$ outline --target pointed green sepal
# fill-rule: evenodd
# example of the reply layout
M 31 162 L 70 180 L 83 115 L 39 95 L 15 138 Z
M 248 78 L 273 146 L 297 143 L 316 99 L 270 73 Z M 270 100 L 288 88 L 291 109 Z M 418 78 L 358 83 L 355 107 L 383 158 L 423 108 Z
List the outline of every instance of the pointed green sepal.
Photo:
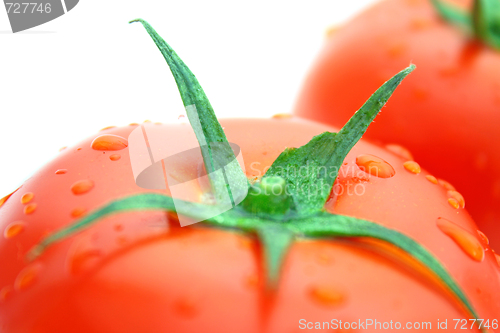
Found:
M 409 237 L 395 230 L 390 229 L 376 223 L 369 221 L 347 216 L 322 213 L 315 217 L 294 225 L 295 228 L 306 236 L 313 237 L 368 237 L 382 240 L 391 244 L 401 249 L 414 258 L 434 273 L 458 299 L 474 318 L 479 318 L 472 305 L 465 294 L 446 269 L 429 251 L 417 242 Z
M 470 14 L 462 10 L 451 4 L 447 1 L 441 0 L 431 0 L 434 7 L 443 19 L 467 31 L 471 31 L 472 22 Z
M 27 257 L 28 260 L 33 260 L 44 252 L 46 248 L 55 243 L 72 236 L 90 227 L 96 223 L 113 214 L 135 211 L 158 210 L 176 212 L 174 201 L 171 197 L 165 195 L 152 193 L 144 193 L 116 200 L 94 211 L 70 225 L 54 232 L 45 238 L 28 252 Z M 210 215 L 218 215 L 213 212 L 215 207 L 180 200 L 176 198 L 176 204 L 182 208 L 182 212 L 177 213 L 190 217 L 195 218 Z
M 459 27 L 467 33 L 472 35 L 479 40 L 488 45 L 496 49 L 500 49 L 500 1 L 496 0 L 474 0 L 471 14 L 444 0 L 432 0 L 432 4 L 443 19 L 452 24 Z
M 344 127 L 337 134 L 328 132 L 316 136 L 307 144 L 299 148 L 288 148 L 278 157 L 266 173 L 264 177 L 279 176 L 287 180 L 287 188 L 294 201 L 294 210 L 299 215 L 309 215 L 321 210 L 326 202 L 343 161 L 351 149 L 359 140 L 395 90 L 404 78 L 415 69 L 415 65 L 411 65 L 397 74 L 381 86 L 352 117 Z
M 202 88 L 194 75 L 174 51 L 147 22 L 141 19 L 137 19 L 129 22 L 141 22 L 164 57 L 174 77 L 186 110 L 188 118 L 198 140 L 206 169 L 213 189 L 216 201 L 221 204 L 229 203 L 234 206 L 244 199 L 248 190 L 248 181 L 245 174 L 240 166 L 220 124 L 217 119 L 212 107 Z
M 263 257 L 266 275 L 266 288 L 269 290 L 275 290 L 278 285 L 282 266 L 286 255 L 295 237 L 294 233 L 289 229 L 286 226 L 274 223 L 263 224 L 256 229 L 257 235 L 262 245 L 263 251 Z
M 475 35 L 477 38 L 485 42 L 496 49 L 500 49 L 500 1 L 496 0 L 475 0 L 474 2 L 472 16 L 473 14 L 473 27 Z

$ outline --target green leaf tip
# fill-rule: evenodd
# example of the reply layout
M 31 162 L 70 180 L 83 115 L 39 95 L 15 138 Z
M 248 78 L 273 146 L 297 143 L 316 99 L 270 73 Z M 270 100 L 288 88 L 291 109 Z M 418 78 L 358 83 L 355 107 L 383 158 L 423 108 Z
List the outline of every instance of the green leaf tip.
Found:
M 233 150 L 226 137 L 222 127 L 218 121 L 211 105 L 200 84 L 194 75 L 176 53 L 148 23 L 140 18 L 129 22 L 140 22 L 144 27 L 160 51 L 167 63 L 175 80 L 185 107 L 188 118 L 199 143 L 206 170 L 217 202 L 221 204 L 228 204 L 233 206 L 241 202 L 247 194 L 249 185 L 246 176 L 238 162 Z
M 287 180 L 287 187 L 294 202 L 295 213 L 303 216 L 313 214 L 323 209 L 325 203 L 330 193 L 343 161 L 349 152 L 360 139 L 402 80 L 415 69 L 416 65 L 411 65 L 398 73 L 379 88 L 352 117 L 342 129 L 337 133 L 326 132 L 315 137 L 305 145 L 299 148 L 287 149 L 280 154 L 266 173 L 264 177 L 273 176 L 279 176 Z
M 459 27 L 467 33 L 472 35 L 477 39 L 490 46 L 498 50 L 500 49 L 500 1 L 496 0 L 474 0 L 471 14 L 444 0 L 431 0 L 432 4 L 443 19 L 452 24 Z

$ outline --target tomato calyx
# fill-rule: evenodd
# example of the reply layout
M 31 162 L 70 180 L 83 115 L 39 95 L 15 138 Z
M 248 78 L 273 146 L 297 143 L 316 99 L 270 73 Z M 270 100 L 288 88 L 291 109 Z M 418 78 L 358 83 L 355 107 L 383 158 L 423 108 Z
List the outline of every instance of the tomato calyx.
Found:
M 475 38 L 496 49 L 500 49 L 500 3 L 496 0 L 474 0 L 471 14 L 462 10 L 453 5 L 441 0 L 430 0 L 443 19 L 461 28 L 467 33 L 472 34 Z
M 202 151 L 202 156 L 217 204 L 213 205 L 185 201 L 156 193 L 144 193 L 115 200 L 79 219 L 75 223 L 53 233 L 36 245 L 28 254 L 29 261 L 37 258 L 50 246 L 87 228 L 109 216 L 120 212 L 153 210 L 171 212 L 202 221 L 201 225 L 243 232 L 256 235 L 263 248 L 263 264 L 266 275 L 266 287 L 271 293 L 278 288 L 281 268 L 290 247 L 301 238 L 367 237 L 374 238 L 393 244 L 413 257 L 438 276 L 474 318 L 478 317 L 467 297 L 442 264 L 424 247 L 406 235 L 373 222 L 352 217 L 329 213 L 323 210 L 345 156 L 359 140 L 399 84 L 416 67 L 412 64 L 382 85 L 354 115 L 338 133 L 326 132 L 314 137 L 310 142 L 300 148 L 288 148 L 282 152 L 259 181 L 250 184 L 239 164 L 207 98 L 195 77 L 178 56 L 147 22 L 139 19 L 130 22 L 141 22 L 165 58 L 176 81 L 190 121 Z M 228 200 L 235 206 L 221 213 L 217 205 Z M 217 172 L 223 165 L 226 171 L 225 175 Z

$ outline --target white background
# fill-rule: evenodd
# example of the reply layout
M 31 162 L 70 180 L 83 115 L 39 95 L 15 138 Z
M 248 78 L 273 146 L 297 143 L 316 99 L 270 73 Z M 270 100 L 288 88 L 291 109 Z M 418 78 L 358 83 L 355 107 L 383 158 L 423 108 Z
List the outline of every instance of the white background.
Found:
M 72 145 L 109 125 L 120 126 L 149 119 L 154 122 L 175 121 L 184 111 L 176 86 L 166 63 L 149 36 L 140 24 L 127 24 L 130 19 L 141 18 L 147 20 L 176 51 L 198 78 L 219 117 L 268 117 L 274 114 L 291 112 L 295 99 L 308 70 L 322 46 L 327 28 L 346 21 L 375 0 L 321 0 L 299 1 L 255 0 L 251 1 L 203 0 L 80 0 L 79 4 L 65 15 L 46 24 L 12 35 L 6 12 L 0 3 L 0 197 L 10 193 L 42 165 L 57 155 L 59 148 Z

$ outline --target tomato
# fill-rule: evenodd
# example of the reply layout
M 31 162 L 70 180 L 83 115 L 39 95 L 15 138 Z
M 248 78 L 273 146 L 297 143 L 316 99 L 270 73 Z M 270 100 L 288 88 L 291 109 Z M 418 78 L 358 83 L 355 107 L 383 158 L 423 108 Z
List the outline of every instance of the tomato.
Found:
M 386 144 L 398 144 L 408 149 L 417 161 L 423 165 L 437 177 L 450 182 L 466 198 L 466 207 L 480 227 L 489 235 L 493 247 L 500 248 L 500 155 L 497 143 L 500 139 L 500 111 L 500 53 L 480 42 L 471 39 L 459 29 L 444 21 L 427 0 L 385 0 L 376 4 L 330 35 L 322 51 L 307 78 L 297 101 L 295 114 L 306 118 L 341 126 L 378 86 L 387 79 L 399 68 L 411 62 L 418 66 L 418 70 L 403 84 L 376 121 L 366 133 L 366 138 Z
M 26 253 L 46 233 L 74 222 L 73 211 L 80 208 L 88 212 L 116 198 L 147 191 L 137 186 L 131 173 L 128 147 L 112 153 L 93 150 L 90 146 L 96 135 L 113 134 L 126 138 L 135 126 L 105 130 L 61 152 L 60 156 L 36 173 L 0 207 L 0 221 L 4 231 L 12 222 L 23 221 L 23 230 L 16 235 L 0 240 L 2 302 L 0 306 L 0 321 L 3 332 L 192 332 L 202 328 L 207 332 L 259 332 L 266 306 L 262 288 L 264 278 L 259 259 L 259 243 L 255 238 L 241 233 L 195 226 L 180 228 L 174 217 L 160 212 L 138 212 L 111 216 L 88 230 L 54 245 L 37 262 L 28 264 L 23 259 Z M 287 258 L 278 292 L 266 319 L 271 332 L 288 332 L 297 330 L 300 318 L 309 321 L 329 321 L 334 318 L 351 321 L 368 318 L 406 322 L 448 320 L 450 326 L 455 318 L 467 318 L 466 314 L 440 285 L 419 270 L 400 264 L 405 257 L 398 253 L 395 258 L 379 253 L 380 249 L 355 240 L 304 240 L 295 243 Z M 438 257 L 460 284 L 481 316 L 490 319 L 499 318 L 500 268 L 488 246 L 477 234 L 477 228 L 464 208 L 455 209 L 448 204 L 447 189 L 426 179 L 426 170 L 414 175 L 403 167 L 405 159 L 370 143 L 361 140 L 345 159 L 337 185 L 344 190 L 327 208 L 333 212 L 371 220 L 410 235 Z M 289 119 L 242 119 L 220 120 L 228 139 L 241 146 L 248 178 L 259 177 L 285 147 L 303 146 L 313 135 L 338 129 L 294 118 Z M 483 262 L 475 261 L 448 236 L 439 229 L 436 223 L 439 217 L 447 219 L 463 228 L 487 250 Z M 391 165 L 396 172 L 392 178 L 380 178 L 360 171 L 356 163 L 357 155 L 375 155 Z M 161 126 L 170 132 L 173 140 L 189 133 L 190 127 L 184 124 L 147 124 L 143 127 Z M 86 193 L 77 196 L 71 192 L 72 185 L 83 179 L 93 180 L 94 187 Z M 29 193 L 33 193 L 33 199 L 23 205 L 21 199 Z M 36 205 L 33 213 L 25 214 L 28 205 Z M 119 160 L 113 161 L 110 156 L 121 155 Z M 61 169 L 68 170 L 63 174 L 56 174 Z
M 0 225 L 5 236 L 0 239 L 0 328 L 7 333 L 112 332 L 296 332 L 310 327 L 351 328 L 373 331 L 380 327 L 435 328 L 454 327 L 458 319 L 467 322 L 471 317 L 488 320 L 486 328 L 497 332 L 500 309 L 500 261 L 463 206 L 461 198 L 438 183 L 420 166 L 384 148 L 359 139 L 362 132 L 351 127 L 367 126 L 372 119 L 357 121 L 367 115 L 364 108 L 342 129 L 283 115 L 268 119 L 231 119 L 215 121 L 205 96 L 193 77 L 150 26 L 144 23 L 172 67 L 187 109 L 199 108 L 200 126 L 192 126 L 198 140 L 201 131 L 219 137 L 219 141 L 206 141 L 210 154 L 178 159 L 172 172 L 178 182 L 194 180 L 182 198 L 192 201 L 187 209 L 170 205 L 173 189 L 144 189 L 137 185 L 132 165 L 136 158 L 130 135 L 135 131 L 146 133 L 163 133 L 162 140 L 184 152 L 192 149 L 192 129 L 184 123 L 168 124 L 147 123 L 118 128 L 107 128 L 64 150 L 13 193 L 0 201 Z M 248 195 L 241 204 L 223 213 L 184 227 L 179 226 L 181 215 L 194 219 L 206 209 L 216 207 L 205 203 L 206 184 L 200 176 L 216 158 L 210 144 L 229 141 L 238 144 L 244 157 L 245 183 L 250 182 Z M 301 197 L 293 186 L 289 192 L 250 196 L 258 189 L 277 188 L 285 182 L 318 184 L 317 179 L 330 179 L 329 190 L 317 211 L 311 210 L 320 191 L 306 193 L 311 198 Z M 351 135 L 357 136 L 331 177 L 314 167 L 335 158 Z M 299 164 L 298 156 L 313 166 L 297 177 L 276 172 L 278 166 Z M 368 103 L 378 112 L 382 104 L 380 90 L 396 82 L 391 78 Z M 233 179 L 235 171 L 228 165 L 226 176 Z M 151 155 L 158 153 L 148 138 Z M 459 206 L 451 207 L 450 199 L 455 200 Z M 277 256 L 284 260 L 275 266 Z

